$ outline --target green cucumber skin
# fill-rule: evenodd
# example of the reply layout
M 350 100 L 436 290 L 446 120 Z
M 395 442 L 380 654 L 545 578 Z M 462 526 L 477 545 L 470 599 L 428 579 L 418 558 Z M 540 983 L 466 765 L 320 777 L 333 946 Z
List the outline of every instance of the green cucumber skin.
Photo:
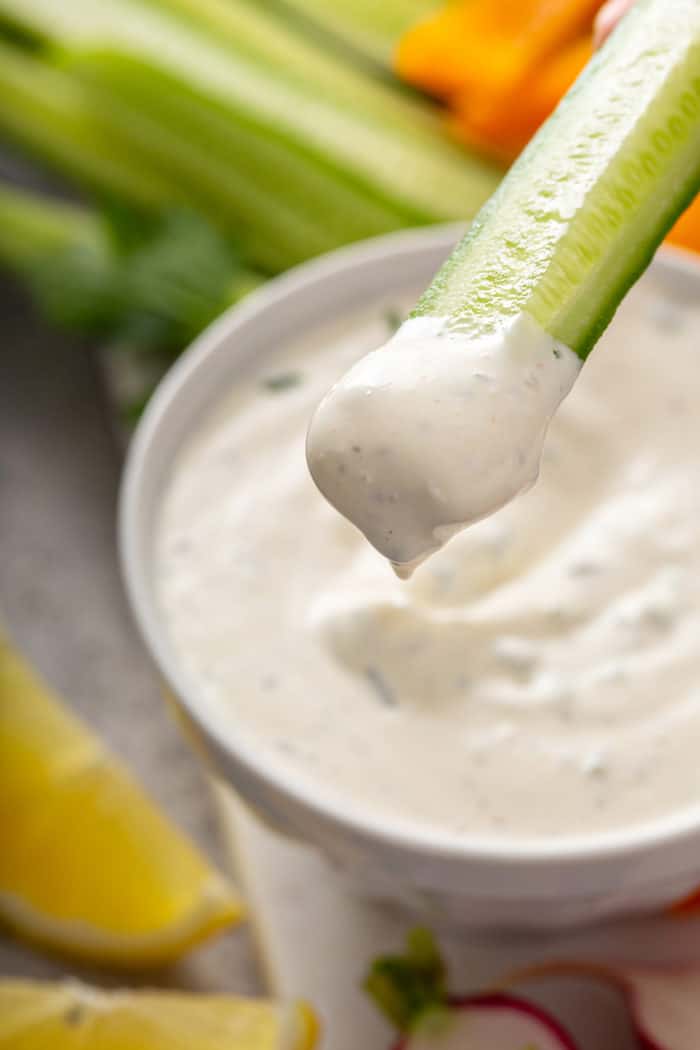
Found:
M 628 14 L 512 168 L 418 304 L 414 314 L 449 317 L 454 327 L 476 334 L 499 331 L 520 311 L 529 312 L 548 333 L 568 346 L 584 360 L 607 325 L 628 289 L 645 269 L 666 233 L 700 189 L 700 0 L 640 0 Z

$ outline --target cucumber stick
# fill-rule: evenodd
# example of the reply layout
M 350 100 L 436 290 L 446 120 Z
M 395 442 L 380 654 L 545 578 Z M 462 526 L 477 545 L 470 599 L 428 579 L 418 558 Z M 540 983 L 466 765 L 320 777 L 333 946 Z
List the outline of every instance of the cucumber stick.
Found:
M 700 189 L 700 0 L 639 0 L 509 172 L 418 305 L 414 315 L 449 316 L 454 327 L 476 335 L 499 331 L 521 312 L 529 313 L 546 332 L 585 358 L 609 322 L 623 296 L 646 266 L 671 225 Z
M 386 346 L 360 359 L 323 399 L 311 420 L 307 443 L 308 465 L 319 488 L 405 576 L 461 528 L 493 513 L 535 482 L 548 423 L 573 384 L 584 359 L 672 223 L 696 193 L 700 179 L 700 0 L 639 0 L 508 175 L 407 320 Z

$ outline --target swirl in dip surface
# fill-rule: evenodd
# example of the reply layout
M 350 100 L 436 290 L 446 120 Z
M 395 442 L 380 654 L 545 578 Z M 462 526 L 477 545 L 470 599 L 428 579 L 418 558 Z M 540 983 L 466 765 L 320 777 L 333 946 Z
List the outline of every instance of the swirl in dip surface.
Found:
M 700 415 L 700 307 L 673 300 L 668 281 L 652 269 L 630 294 L 548 429 L 539 481 L 526 495 L 454 538 L 402 584 L 364 537 L 325 502 L 308 474 L 305 458 L 306 425 L 321 396 L 359 357 L 388 338 L 383 308 L 318 331 L 249 367 L 180 451 L 165 495 L 156 542 L 157 587 L 172 644 L 185 672 L 230 721 L 231 730 L 314 787 L 319 796 L 340 798 L 407 826 L 438 826 L 459 836 L 550 838 L 641 825 L 700 802 Z

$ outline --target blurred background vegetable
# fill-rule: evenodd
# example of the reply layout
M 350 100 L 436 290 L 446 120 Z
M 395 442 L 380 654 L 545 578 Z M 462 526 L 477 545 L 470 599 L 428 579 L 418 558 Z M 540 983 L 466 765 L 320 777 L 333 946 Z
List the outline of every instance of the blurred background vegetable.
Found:
M 470 147 L 506 164 L 515 158 L 550 113 L 584 67 L 593 52 L 593 22 L 604 0 L 456 0 L 451 0 L 405 32 L 396 50 L 396 70 L 402 78 L 447 103 L 447 128 Z M 668 240 L 700 252 L 700 205 L 697 201 L 676 226 Z
M 0 133 L 10 147 L 64 180 L 63 191 L 84 196 L 79 206 L 8 188 L 0 192 L 0 263 L 23 280 L 50 321 L 78 329 L 122 359 L 128 350 L 148 379 L 129 398 L 129 412 L 136 412 L 158 373 L 213 317 L 267 277 L 313 256 L 355 240 L 405 227 L 472 217 L 496 186 L 504 169 L 554 107 L 590 55 L 592 23 L 602 0 L 382 0 L 129 0 L 0 0 Z M 674 232 L 676 242 L 700 250 L 700 206 L 694 206 Z
M 0 0 L 0 133 L 12 147 L 67 181 L 63 185 L 88 197 L 81 208 L 6 189 L 0 197 L 0 261 L 25 282 L 50 321 L 78 329 L 108 351 L 109 370 L 129 415 L 135 415 L 164 366 L 219 312 L 266 277 L 320 253 L 355 240 L 405 227 L 473 216 L 498 183 L 500 170 L 490 162 L 467 153 L 446 135 L 436 106 L 389 78 L 388 66 L 392 38 L 432 5 L 423 0 L 393 0 L 384 8 L 354 0 L 334 5 L 331 19 L 325 4 L 287 0 L 65 0 Z
M 466 155 L 443 134 L 432 108 L 331 54 L 303 34 L 291 20 L 245 0 L 101 0 L 99 6 L 79 0 L 1 0 L 0 13 L 29 44 L 23 47 L 7 44 L 0 58 L 0 129 L 97 192 L 117 194 L 146 209 L 186 202 L 235 237 L 248 261 L 272 273 L 349 241 L 405 226 L 471 216 L 496 185 L 498 173 L 484 161 Z
M 232 244 L 200 216 L 180 208 L 149 218 L 115 207 L 99 211 L 5 186 L 0 188 L 0 260 L 23 276 L 46 316 L 58 326 L 84 330 L 106 341 L 130 345 L 135 349 L 175 353 L 226 308 L 259 284 L 263 276 L 243 265 Z
M 591 39 L 594 16 L 604 0 L 502 0 L 497 5 L 490 0 L 460 0 L 441 6 L 433 16 L 403 35 L 396 57 L 397 68 L 401 76 L 449 102 L 452 127 L 466 142 L 509 161 L 517 155 L 584 66 L 592 51 Z
M 439 0 L 331 0 L 278 0 L 282 6 L 307 20 L 307 28 L 326 31 L 329 44 L 343 44 L 352 48 L 358 56 L 375 61 L 387 69 L 391 68 L 396 43 L 402 34 L 419 21 L 435 11 L 439 6 Z

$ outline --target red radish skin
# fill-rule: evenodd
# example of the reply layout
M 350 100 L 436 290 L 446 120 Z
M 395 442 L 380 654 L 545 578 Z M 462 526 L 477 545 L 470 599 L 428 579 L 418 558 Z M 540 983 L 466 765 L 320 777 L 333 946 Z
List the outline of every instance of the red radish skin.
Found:
M 620 971 L 618 979 L 621 988 L 628 1001 L 630 1012 L 644 1050 L 696 1050 L 700 1045 L 700 970 L 696 969 L 654 971 L 637 969 Z
M 608 983 L 618 989 L 625 1001 L 642 1050 L 700 1050 L 700 967 L 672 967 L 661 969 L 590 964 L 573 962 L 556 962 L 538 965 L 509 976 L 506 985 L 512 987 L 540 977 L 585 978 Z
M 487 994 L 448 998 L 447 1007 L 457 1013 L 462 1012 L 475 1014 L 500 1012 L 507 1013 L 510 1020 L 514 1014 L 520 1016 L 528 1030 L 524 1032 L 524 1041 L 507 1045 L 500 1043 L 489 1046 L 479 1047 L 479 1050 L 579 1050 L 572 1038 L 554 1018 L 538 1006 L 512 995 L 503 993 Z M 413 1050 L 419 1037 L 422 1045 L 428 1046 L 430 1038 L 408 1035 L 401 1038 L 394 1046 L 394 1050 Z M 437 1035 L 434 1040 L 435 1048 L 439 1050 L 442 1040 Z M 650 1044 L 648 1050 L 667 1050 Z M 532 1042 L 533 1037 L 543 1040 L 542 1044 Z M 533 1030 L 533 1023 L 540 1032 Z

